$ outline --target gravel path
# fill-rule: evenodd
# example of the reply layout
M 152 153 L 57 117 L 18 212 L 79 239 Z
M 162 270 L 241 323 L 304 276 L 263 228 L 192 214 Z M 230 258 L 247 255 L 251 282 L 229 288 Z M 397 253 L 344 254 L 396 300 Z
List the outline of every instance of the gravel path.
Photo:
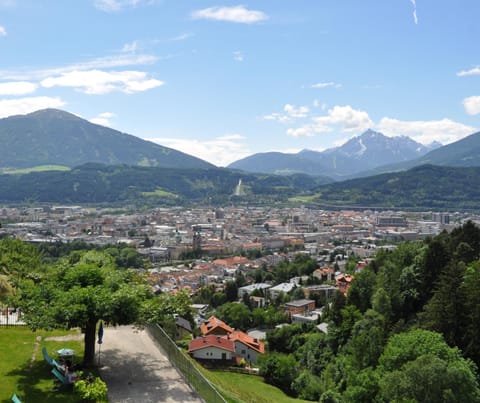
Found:
M 108 395 L 110 403 L 135 403 L 140 402 L 144 403 L 165 402 L 199 402 L 203 401 L 190 387 L 171 364 L 145 330 L 138 331 L 130 326 L 120 326 L 115 328 L 104 327 L 103 345 L 101 345 L 100 366 L 100 374 L 107 384 L 109 391 Z

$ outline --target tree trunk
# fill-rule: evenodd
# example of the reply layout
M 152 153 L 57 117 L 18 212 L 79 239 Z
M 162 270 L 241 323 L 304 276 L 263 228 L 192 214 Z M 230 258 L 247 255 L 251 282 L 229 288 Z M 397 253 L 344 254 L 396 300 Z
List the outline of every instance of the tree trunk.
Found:
M 90 367 L 94 366 L 95 352 L 95 343 L 97 318 L 90 318 L 87 322 L 85 327 L 84 348 L 84 352 L 83 365 L 86 367 Z

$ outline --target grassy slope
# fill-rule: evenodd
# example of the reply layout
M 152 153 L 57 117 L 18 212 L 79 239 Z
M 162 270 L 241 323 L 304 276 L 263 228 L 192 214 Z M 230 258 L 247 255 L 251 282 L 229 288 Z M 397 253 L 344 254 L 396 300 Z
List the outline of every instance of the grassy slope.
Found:
M 62 347 L 75 349 L 76 357 L 83 357 L 83 343 L 79 341 L 45 341 L 46 337 L 76 334 L 75 332 L 55 331 L 51 332 L 41 331 L 33 332 L 25 327 L 0 327 L 0 402 L 9 402 L 13 393 L 17 393 L 21 400 L 26 402 L 59 403 L 77 403 L 81 400 L 70 391 L 53 391 L 54 384 L 51 369 L 43 359 L 41 349 L 44 345 L 51 356 L 57 359 L 56 351 Z
M 10 169 L 0 170 L 0 173 L 5 174 L 26 174 L 32 172 L 56 171 L 69 171 L 70 169 L 71 168 L 65 166 L 59 165 L 40 165 L 42 166 L 31 167 L 33 168 L 15 169 Z
M 230 403 L 241 403 L 245 402 L 260 403 L 299 403 L 308 401 L 292 398 L 286 395 L 279 389 L 264 382 L 262 377 L 258 376 L 219 371 L 210 371 L 204 370 L 203 372 L 207 377 Z

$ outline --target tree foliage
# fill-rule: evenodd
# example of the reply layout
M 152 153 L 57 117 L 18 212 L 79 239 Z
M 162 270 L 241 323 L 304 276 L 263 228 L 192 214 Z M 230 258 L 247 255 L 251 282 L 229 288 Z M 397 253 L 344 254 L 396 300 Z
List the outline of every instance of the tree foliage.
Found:
M 95 334 L 97 322 L 102 319 L 106 324 L 118 325 L 134 323 L 139 316 L 143 301 L 152 297 L 151 289 L 144 284 L 135 272 L 116 268 L 112 257 L 106 254 L 95 251 L 88 251 L 72 266 L 67 259 L 41 273 L 41 279 L 24 278 L 18 282 L 19 291 L 16 302 L 24 314 L 24 320 L 32 329 L 73 328 L 78 327 L 82 329 L 85 334 L 85 343 L 84 364 L 88 366 L 93 364 L 95 349 Z
M 275 385 L 290 394 L 292 390 L 292 384 L 297 374 L 297 365 L 293 356 L 280 353 L 272 353 L 259 358 L 260 373 L 264 378 L 266 382 Z

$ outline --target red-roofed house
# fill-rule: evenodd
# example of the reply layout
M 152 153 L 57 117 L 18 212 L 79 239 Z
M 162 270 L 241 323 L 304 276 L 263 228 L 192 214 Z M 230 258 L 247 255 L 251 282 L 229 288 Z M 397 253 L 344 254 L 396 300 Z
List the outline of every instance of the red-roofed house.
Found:
M 245 333 L 240 331 L 234 331 L 232 334 L 223 337 L 234 341 L 235 354 L 243 358 L 247 361 L 255 364 L 257 363 L 258 355 L 263 354 L 265 351 L 264 344 L 257 339 L 252 337 Z
M 325 268 L 319 268 L 314 271 L 312 275 L 316 278 L 322 281 L 332 281 L 334 277 L 334 268 L 332 267 L 329 267 Z
M 202 335 L 218 335 L 222 336 L 233 332 L 235 330 L 222 321 L 214 316 L 211 316 L 208 320 L 200 325 L 200 330 Z
M 189 345 L 189 352 L 195 359 L 218 360 L 226 361 L 234 359 L 235 355 L 235 348 L 233 340 L 227 338 L 214 335 L 209 335 L 196 338 L 191 341 Z
M 336 286 L 338 287 L 339 291 L 343 293 L 345 295 L 347 295 L 349 289 L 352 281 L 354 277 L 353 275 L 341 275 L 336 278 Z
M 213 261 L 213 264 L 219 266 L 223 266 L 230 267 L 236 265 L 244 265 L 250 263 L 250 261 L 248 258 L 240 256 L 235 256 L 231 257 L 222 259 L 217 259 Z

